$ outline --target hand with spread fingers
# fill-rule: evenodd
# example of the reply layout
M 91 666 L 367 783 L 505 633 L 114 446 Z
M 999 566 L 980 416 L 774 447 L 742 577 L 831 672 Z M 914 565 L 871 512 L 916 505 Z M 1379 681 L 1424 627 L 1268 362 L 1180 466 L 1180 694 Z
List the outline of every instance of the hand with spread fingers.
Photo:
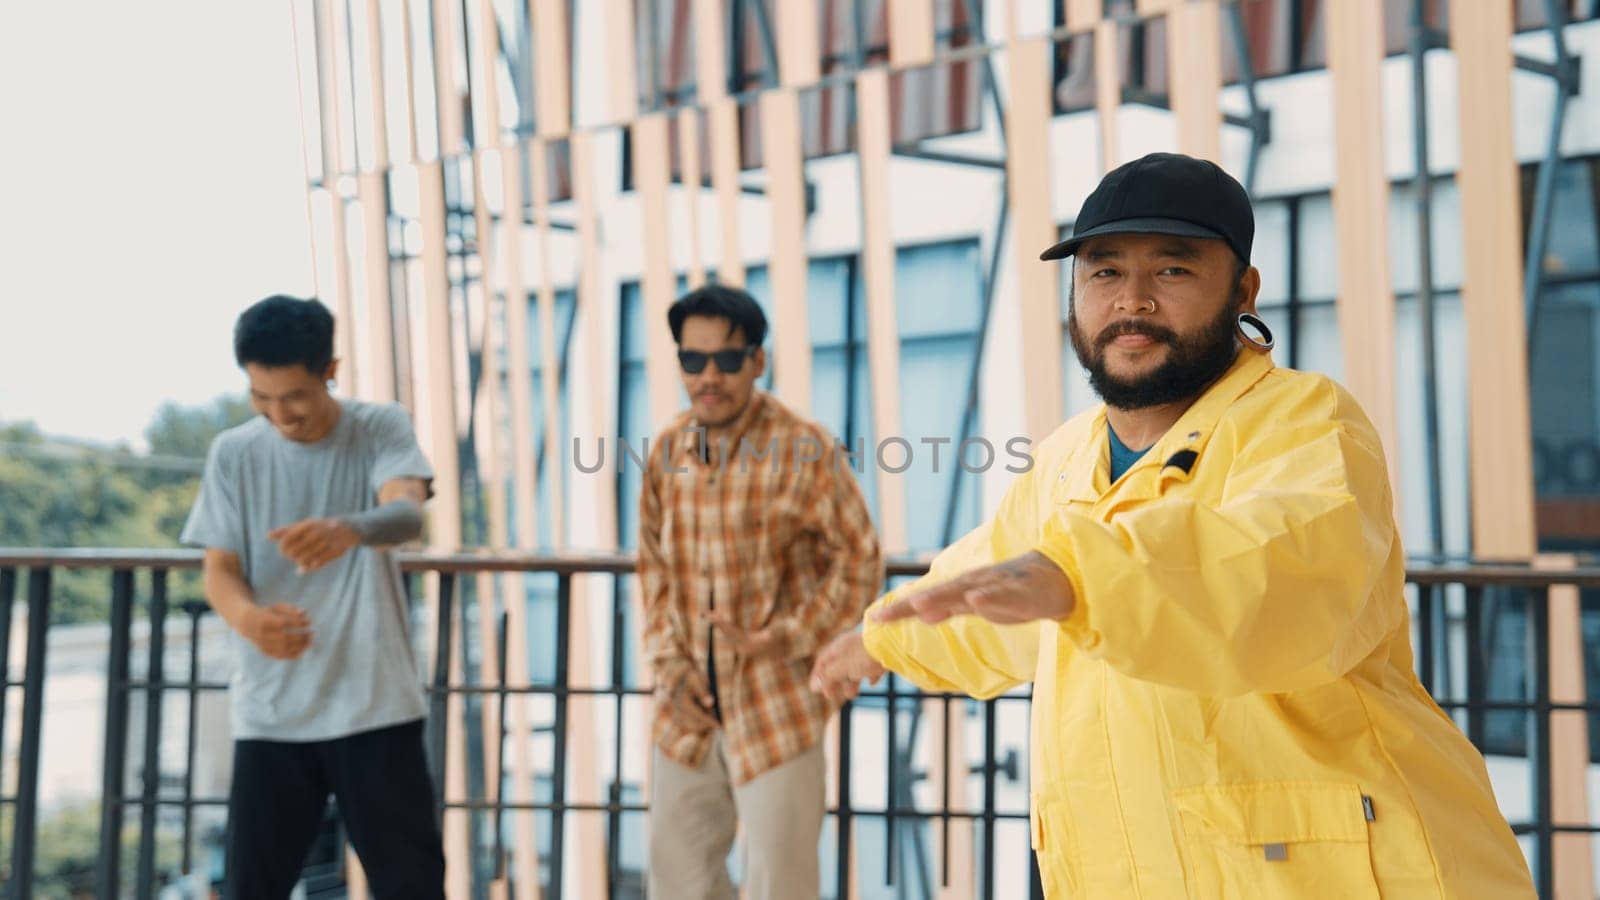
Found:
M 760 629 L 747 629 L 737 624 L 724 610 L 711 610 L 701 614 L 701 619 L 714 627 L 731 641 L 736 652 L 741 658 L 752 659 L 775 655 L 781 648 L 781 637 L 777 629 L 771 626 Z
M 682 669 L 682 673 L 665 686 L 665 700 L 679 724 L 690 731 L 707 732 L 719 728 L 720 724 L 711 712 L 714 704 L 703 674 L 693 667 Z
M 270 531 L 267 537 L 277 544 L 284 557 L 297 565 L 300 574 L 305 574 L 324 567 L 360 543 L 360 535 L 349 525 L 332 517 L 305 520 Z
M 836 637 L 818 654 L 810 676 L 810 685 L 813 691 L 822 694 L 837 703 L 855 699 L 859 694 L 862 680 L 875 685 L 887 670 L 867 652 L 861 630 L 857 628 Z
M 872 613 L 874 622 L 887 623 L 914 617 L 929 625 L 960 615 L 975 615 L 997 624 L 1008 625 L 1040 620 L 1064 620 L 1071 614 L 1075 604 L 1074 591 L 1066 576 L 1050 559 L 1035 551 L 1001 563 L 972 570 L 949 581 L 912 593 Z

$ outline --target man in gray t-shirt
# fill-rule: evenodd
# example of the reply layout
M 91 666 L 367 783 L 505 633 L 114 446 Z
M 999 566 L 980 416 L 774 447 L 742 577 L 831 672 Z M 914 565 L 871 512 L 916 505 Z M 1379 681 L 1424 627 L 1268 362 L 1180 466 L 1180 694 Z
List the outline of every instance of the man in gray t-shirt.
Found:
M 227 897 L 280 899 L 293 889 L 331 793 L 377 897 L 442 897 L 443 859 L 421 736 L 426 706 L 408 631 L 407 601 L 397 563 L 387 547 L 418 537 L 432 474 L 403 407 L 335 399 L 327 390 L 338 363 L 332 359 L 332 317 L 321 303 L 280 296 L 261 301 L 240 316 L 234 336 L 236 358 L 249 377 L 252 402 L 261 416 L 217 436 L 209 454 L 200 492 L 182 534 L 182 543 L 205 548 L 204 576 L 207 601 L 234 631 L 237 665 L 230 692 L 235 748 L 227 843 Z

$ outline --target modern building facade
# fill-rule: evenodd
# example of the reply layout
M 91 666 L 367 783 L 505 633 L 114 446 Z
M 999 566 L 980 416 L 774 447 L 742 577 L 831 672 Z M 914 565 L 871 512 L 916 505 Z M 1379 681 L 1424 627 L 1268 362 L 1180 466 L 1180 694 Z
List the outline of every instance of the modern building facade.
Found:
M 1279 337 L 1278 364 L 1329 372 L 1360 398 L 1387 441 L 1407 543 L 1416 557 L 1521 558 L 1600 551 L 1600 102 L 1600 4 L 1592 0 L 620 0 L 293 0 L 318 294 L 336 310 L 346 393 L 411 407 L 440 476 L 429 528 L 433 546 L 605 552 L 632 547 L 643 442 L 683 404 L 664 310 L 682 290 L 710 279 L 749 287 L 770 314 L 771 390 L 860 450 L 860 477 L 889 553 L 930 553 L 977 523 L 1009 482 L 1007 444 L 1040 437 L 1094 400 L 1065 340 L 1066 270 L 1037 261 L 1105 170 L 1151 150 L 1175 149 L 1219 160 L 1255 198 L 1263 314 Z M 598 809 L 505 815 L 500 862 L 489 818 L 453 810 L 446 822 L 457 896 L 499 884 L 523 898 L 551 888 L 550 854 L 562 856 L 564 897 L 637 896 L 646 829 L 648 675 L 636 662 L 637 599 L 627 578 L 584 576 L 560 599 L 550 577 L 483 574 L 466 586 L 453 680 L 551 684 L 559 673 L 551 639 L 563 614 L 574 635 L 563 674 L 573 684 L 622 689 L 572 701 L 563 795 Z M 1023 895 L 1027 890 L 1026 695 L 995 706 L 996 751 L 1018 754 L 994 798 L 1001 820 L 853 816 L 845 882 L 856 897 Z M 947 810 L 981 803 L 985 709 L 958 701 L 872 698 L 852 710 L 851 794 L 880 809 Z M 455 697 L 446 796 L 484 796 L 489 784 L 536 806 L 556 790 L 548 697 L 496 705 Z M 1435 608 L 1441 683 L 1509 699 L 1527 695 L 1529 616 L 1518 602 L 1475 604 L 1453 591 Z M 1491 712 L 1461 720 L 1488 755 L 1509 814 L 1527 803 L 1526 716 Z M 1600 645 L 1600 608 L 1586 602 L 1560 614 L 1578 700 L 1600 689 L 1582 664 Z M 1593 773 L 1587 724 L 1566 736 L 1583 749 L 1558 775 L 1583 798 Z M 924 776 L 890 783 L 888 759 Z M 1565 867 L 1593 884 L 1592 863 Z

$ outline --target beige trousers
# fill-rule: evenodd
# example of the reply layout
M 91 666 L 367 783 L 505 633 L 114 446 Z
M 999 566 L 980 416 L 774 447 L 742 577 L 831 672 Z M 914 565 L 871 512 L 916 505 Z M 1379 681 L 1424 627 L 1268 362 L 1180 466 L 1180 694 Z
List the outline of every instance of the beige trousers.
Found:
M 825 809 L 825 756 L 821 745 L 737 788 L 731 784 L 720 732 L 701 766 L 693 770 L 668 760 L 655 748 L 650 804 L 651 813 L 648 890 L 649 900 L 732 900 L 737 896 L 726 865 L 739 823 L 744 827 L 746 900 L 816 900 L 820 895 L 818 846 Z

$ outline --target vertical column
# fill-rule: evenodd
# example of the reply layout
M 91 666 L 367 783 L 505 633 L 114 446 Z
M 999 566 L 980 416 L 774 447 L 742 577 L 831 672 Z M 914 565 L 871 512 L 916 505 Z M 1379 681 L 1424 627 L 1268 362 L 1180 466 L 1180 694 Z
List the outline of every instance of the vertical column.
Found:
M 888 0 L 889 49 L 891 64 L 896 69 L 926 65 L 932 61 L 935 53 L 935 33 L 934 6 L 932 0 Z
M 768 191 L 772 214 L 770 269 L 774 319 L 772 330 L 775 358 L 774 387 L 783 401 L 803 415 L 809 414 L 811 403 L 811 348 L 806 303 L 807 265 L 805 231 L 806 214 L 798 96 L 792 88 L 778 88 L 761 95 L 761 112 L 764 161 L 769 178 Z
M 598 269 L 601 264 L 591 136 L 582 132 L 572 135 L 573 192 L 578 206 L 578 231 L 582 248 L 580 265 L 578 307 L 575 313 L 582 324 L 583 356 L 589 363 L 591 384 L 600 385 L 611 383 L 602 370 L 614 362 L 616 347 L 602 342 L 599 305 L 609 300 L 600 295 Z M 583 749 L 599 745 L 593 700 L 572 702 L 568 737 L 573 789 L 570 795 L 573 803 L 594 804 L 602 802 L 595 755 Z M 608 576 L 581 576 L 573 578 L 569 617 L 572 640 L 568 671 L 572 686 L 585 686 L 592 682 L 590 609 L 598 597 L 610 595 L 612 579 Z M 577 869 L 568 882 L 583 886 L 585 897 L 601 897 L 606 880 L 605 832 L 600 817 L 593 815 L 576 816 Z M 605 546 L 617 546 L 615 479 L 605 477 L 592 479 L 594 489 L 588 498 L 597 508 L 597 540 Z M 612 429 L 609 404 L 593 403 L 588 411 L 591 434 L 602 435 Z
M 607 21 L 607 51 L 614 64 L 609 67 L 610 83 L 610 118 L 612 122 L 626 122 L 636 118 L 638 111 L 637 65 L 633 11 L 633 0 L 606 0 L 605 10 Z
M 567 534 L 564 515 L 565 496 L 560 487 L 565 474 L 557 471 L 562 455 L 562 435 L 559 402 L 564 379 L 556 336 L 555 293 L 551 251 L 552 230 L 549 215 L 550 145 L 537 138 L 530 145 L 530 173 L 537 257 L 540 263 L 537 304 L 540 342 L 542 399 L 544 414 L 544 450 L 549 469 L 559 476 L 547 479 L 552 534 L 547 537 L 550 546 L 565 550 Z M 528 515 L 533 519 L 533 509 L 530 504 Z
M 1100 136 L 1101 172 L 1108 172 L 1124 162 L 1120 145 L 1121 76 L 1118 64 L 1120 44 L 1117 22 L 1103 19 L 1094 26 L 1095 82 L 1096 111 Z
M 742 246 L 740 222 L 741 193 L 740 172 L 739 112 L 737 103 L 729 96 L 710 102 L 708 107 L 712 180 L 718 207 L 721 236 L 718 276 L 719 283 L 741 286 L 745 283 L 745 269 Z
M 678 405 L 679 384 L 674 365 L 674 348 L 670 334 L 664 326 L 667 311 L 673 299 L 674 285 L 669 230 L 668 194 L 670 185 L 668 119 L 666 114 L 652 114 L 639 119 L 632 125 L 634 170 L 643 219 L 644 263 L 641 287 L 646 338 L 646 369 L 651 417 L 654 427 L 659 428 L 669 421 Z
M 462 546 L 460 479 L 454 379 L 453 332 L 445 232 L 444 163 L 434 160 L 417 165 L 423 236 L 423 271 L 425 314 L 426 411 L 425 415 L 435 479 L 429 521 L 429 542 L 434 549 L 453 550 Z M 445 856 L 456 863 L 447 868 L 447 892 L 453 897 L 466 897 L 470 889 L 470 871 L 461 861 L 471 858 L 466 815 L 453 811 L 444 817 Z M 444 795 L 453 800 L 466 796 L 464 738 L 459 730 L 446 727 L 448 739 L 445 762 Z M 462 721 L 462 706 L 458 695 L 449 697 L 446 722 Z M 460 682 L 461 654 L 458 647 L 451 652 L 450 678 L 452 683 Z M 446 625 L 435 621 L 435 630 Z
M 340 362 L 339 379 L 348 395 L 355 396 L 358 392 L 354 336 L 355 320 L 351 293 L 350 262 L 345 201 L 340 185 L 344 171 L 345 147 L 350 139 L 340 89 L 345 62 L 340 50 L 346 47 L 342 17 L 329 0 L 314 5 L 318 9 L 317 36 L 321 130 L 324 144 L 322 190 L 330 203 L 334 279 L 329 298 L 336 318 L 335 352 Z
M 1220 158 L 1220 133 L 1222 117 L 1219 101 L 1221 78 L 1220 10 L 1215 0 L 1174 0 L 1170 4 L 1166 30 L 1171 73 L 1169 80 L 1172 108 L 1177 120 L 1178 144 L 1180 151 L 1189 155 L 1214 161 Z
M 1063 404 L 1057 266 L 1039 261 L 1038 254 L 1056 240 L 1056 227 L 1050 208 L 1051 189 L 1048 123 L 1051 115 L 1049 41 L 1043 38 L 1009 41 L 1006 52 L 1011 97 L 1006 107 L 1008 196 L 1014 223 L 1014 247 L 1021 307 L 1025 421 L 1029 436 L 1038 441 L 1060 423 Z
M 1461 161 L 1457 176 L 1461 205 L 1463 278 L 1462 293 L 1468 352 L 1469 457 L 1474 552 L 1482 556 L 1528 556 L 1536 549 L 1527 363 L 1519 242 L 1507 231 L 1520 222 L 1517 164 L 1513 153 L 1511 103 L 1512 52 L 1510 4 L 1487 3 L 1470 15 L 1450 16 L 1450 41 L 1457 58 Z
M 1398 438 L 1395 414 L 1394 301 L 1389 268 L 1388 182 L 1384 167 L 1382 104 L 1383 21 L 1380 0 L 1347 0 L 1327 6 L 1328 61 L 1334 91 L 1337 177 L 1332 190 L 1340 271 L 1338 313 L 1344 348 L 1346 382 L 1373 421 L 1384 441 L 1391 479 L 1398 479 Z
M 570 81 L 571 63 L 568 50 L 569 24 L 564 0 L 529 0 L 528 13 L 533 26 L 536 45 L 535 60 L 536 103 L 535 107 L 537 131 L 540 136 L 550 137 L 568 134 L 571 126 Z M 631 54 L 620 58 L 630 70 L 626 87 L 631 96 L 633 82 L 631 65 L 633 58 Z M 612 78 L 619 78 L 618 69 L 626 67 L 619 65 L 612 68 Z
M 687 210 L 687 224 L 688 258 L 687 281 L 689 289 L 699 288 L 706 281 L 701 246 L 701 217 L 703 196 L 702 169 L 700 147 L 700 115 L 694 107 L 686 107 L 677 114 L 676 121 L 682 186 Z
M 777 14 L 774 28 L 777 34 L 780 80 L 785 87 L 808 86 L 816 83 L 820 77 L 819 21 L 815 3 L 786 1 L 772 4 Z
M 511 479 L 516 523 L 514 545 L 521 550 L 532 550 L 536 545 L 534 505 L 536 485 L 532 437 L 528 307 L 528 292 L 522 262 L 522 240 L 524 231 L 522 146 L 514 145 L 506 151 L 502 172 L 502 275 L 505 301 L 506 333 L 511 432 Z M 507 612 L 507 680 L 512 685 L 528 685 L 530 678 L 526 640 L 526 575 L 508 574 L 502 579 L 502 602 Z M 506 724 L 512 744 L 512 802 L 531 803 L 533 771 L 528 751 L 531 720 L 528 695 L 509 698 Z M 511 862 L 519 900 L 536 900 L 539 891 L 533 813 L 522 809 L 512 814 L 515 840 Z

